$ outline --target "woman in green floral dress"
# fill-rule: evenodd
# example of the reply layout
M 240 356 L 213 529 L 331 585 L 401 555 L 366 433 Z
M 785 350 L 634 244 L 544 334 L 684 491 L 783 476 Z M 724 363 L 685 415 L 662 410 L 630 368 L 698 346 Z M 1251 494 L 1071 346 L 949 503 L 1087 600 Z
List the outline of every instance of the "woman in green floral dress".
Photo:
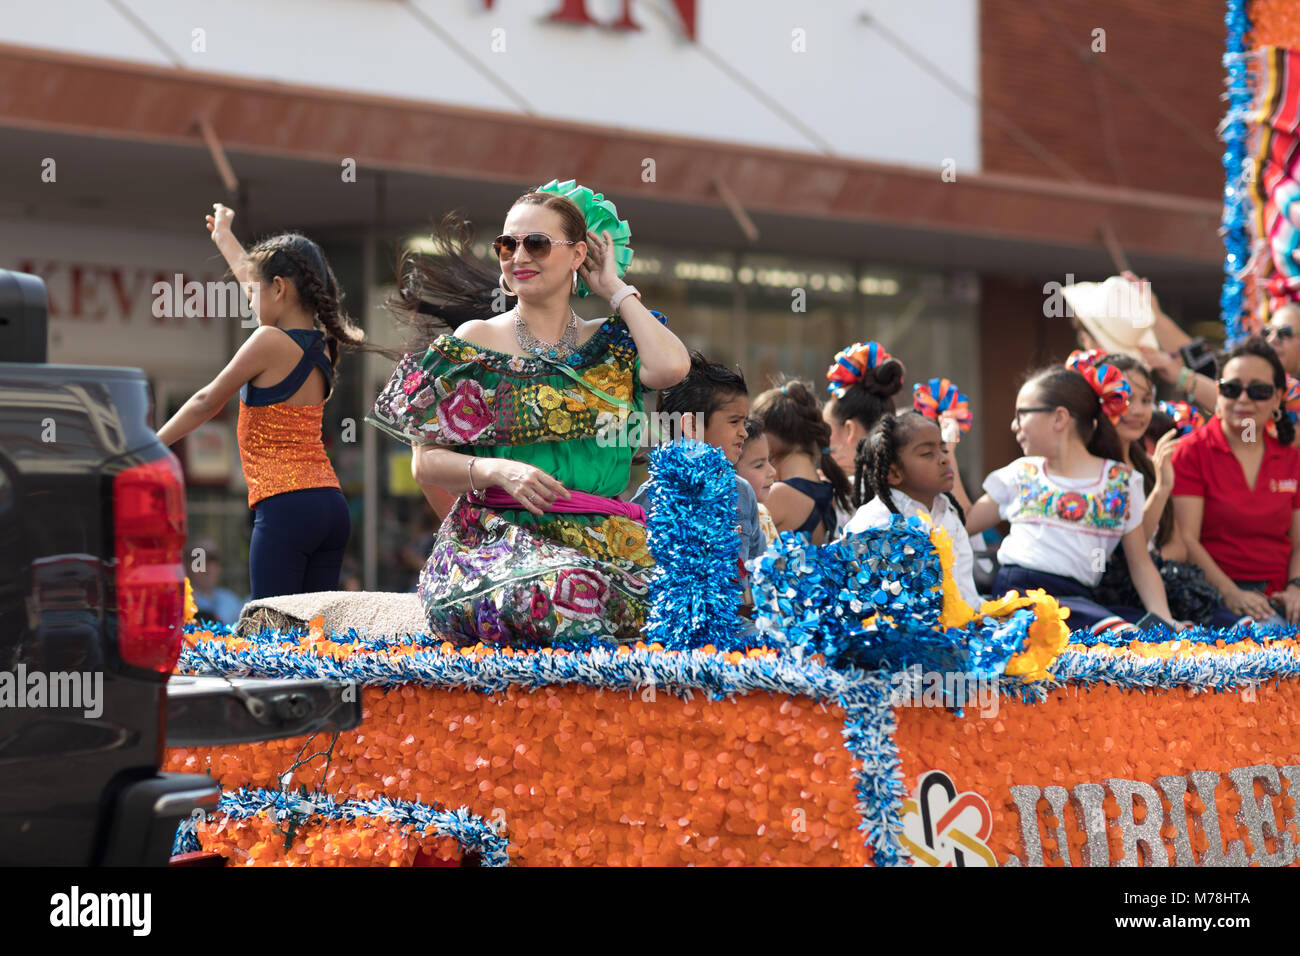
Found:
M 413 445 L 412 474 L 423 489 L 435 487 L 458 497 L 439 530 L 418 587 L 433 631 L 458 644 L 561 645 L 590 640 L 635 642 L 643 625 L 651 560 L 646 543 L 643 511 L 615 499 L 627 485 L 634 448 L 616 432 L 626 415 L 641 412 L 643 388 L 661 389 L 680 382 L 689 368 L 688 352 L 659 316 L 644 307 L 636 290 L 619 279 L 630 258 L 625 227 L 607 200 L 571 183 L 552 183 L 517 199 L 494 246 L 501 263 L 500 290 L 517 298 L 517 306 L 501 315 L 479 306 L 476 317 L 437 337 L 425 353 L 403 358 L 367 420 Z M 443 257 L 415 256 L 396 304 L 413 318 L 423 313 L 457 321 L 466 315 L 466 300 L 487 301 L 492 281 L 449 241 Z M 570 295 L 581 289 L 612 301 L 612 316 L 584 322 L 571 310 Z

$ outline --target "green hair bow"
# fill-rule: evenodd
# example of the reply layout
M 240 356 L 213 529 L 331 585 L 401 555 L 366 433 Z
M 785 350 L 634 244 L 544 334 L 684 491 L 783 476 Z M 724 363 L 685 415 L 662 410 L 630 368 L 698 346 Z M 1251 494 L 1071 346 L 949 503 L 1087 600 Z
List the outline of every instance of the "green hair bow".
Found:
M 554 180 L 537 188 L 536 192 L 550 193 L 566 197 L 575 203 L 584 216 L 587 229 L 599 236 L 604 231 L 609 231 L 614 247 L 614 256 L 617 274 L 621 277 L 625 274 L 635 254 L 630 246 L 630 227 L 626 220 L 619 220 L 617 210 L 613 202 L 572 180 L 561 182 Z M 577 286 L 577 294 L 581 297 L 587 297 L 591 291 L 580 277 Z

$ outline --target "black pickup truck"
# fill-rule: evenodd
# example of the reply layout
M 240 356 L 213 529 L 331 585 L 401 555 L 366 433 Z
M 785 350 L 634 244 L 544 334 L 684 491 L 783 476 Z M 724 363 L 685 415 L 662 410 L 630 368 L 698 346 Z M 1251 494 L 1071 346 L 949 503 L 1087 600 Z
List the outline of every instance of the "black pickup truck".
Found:
M 185 493 L 181 467 L 151 429 L 151 396 L 146 378 L 139 369 L 46 364 L 47 315 L 44 285 L 38 277 L 0 270 L 0 865 L 165 865 L 179 820 L 214 809 L 221 793 L 208 776 L 159 772 L 165 746 L 246 742 L 355 727 L 360 721 L 360 695 L 338 682 L 170 677 L 180 651 L 184 610 Z

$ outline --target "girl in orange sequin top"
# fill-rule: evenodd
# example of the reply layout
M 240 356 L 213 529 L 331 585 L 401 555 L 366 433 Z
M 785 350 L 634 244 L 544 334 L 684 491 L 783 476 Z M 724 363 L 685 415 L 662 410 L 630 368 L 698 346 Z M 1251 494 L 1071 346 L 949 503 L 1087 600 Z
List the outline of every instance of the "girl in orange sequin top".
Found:
M 169 446 L 214 416 L 238 392 L 240 400 L 237 434 L 240 457 L 255 517 L 250 550 L 251 598 L 337 589 L 342 558 L 350 532 L 349 511 L 322 441 L 323 410 L 338 362 L 340 345 L 358 346 L 364 337 L 341 310 L 339 286 L 317 243 L 292 232 L 261 240 L 246 253 L 229 229 L 234 211 L 217 203 L 206 225 L 238 281 L 249 297 L 259 325 L 220 374 L 207 386 L 195 393 L 158 433 Z

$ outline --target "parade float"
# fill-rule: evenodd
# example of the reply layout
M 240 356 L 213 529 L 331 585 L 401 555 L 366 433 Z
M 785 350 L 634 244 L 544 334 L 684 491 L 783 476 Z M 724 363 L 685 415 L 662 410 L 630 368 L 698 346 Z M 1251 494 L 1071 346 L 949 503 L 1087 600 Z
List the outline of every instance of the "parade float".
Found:
M 1047 594 L 1009 595 L 975 609 L 964 604 L 952 581 L 950 545 L 944 533 L 907 519 L 821 547 L 787 535 L 753 566 L 753 626 L 738 618 L 733 535 L 701 536 L 696 528 L 722 527 L 735 490 L 720 451 L 681 443 L 655 451 L 655 469 L 665 483 L 650 511 L 649 530 L 662 558 L 644 644 L 528 649 L 454 646 L 435 635 L 399 640 L 373 635 L 267 630 L 249 637 L 197 624 L 189 626 L 178 671 L 201 674 L 346 678 L 363 684 L 364 724 L 335 738 L 169 751 L 168 769 L 212 773 L 226 792 L 216 814 L 184 826 L 177 848 L 212 850 L 242 864 L 405 865 L 471 860 L 484 865 L 633 864 L 1026 865 L 1283 865 L 1296 856 L 1294 787 L 1299 782 L 1300 658 L 1293 634 L 1250 629 L 1156 633 L 1119 645 L 1070 641 L 1064 611 Z
M 647 526 L 658 570 L 643 642 L 545 648 L 456 646 L 435 633 L 403 638 L 310 626 L 244 635 L 200 622 L 189 623 L 177 673 L 349 679 L 362 684 L 364 724 L 342 734 L 231 747 L 171 749 L 166 769 L 212 774 L 225 792 L 217 811 L 180 828 L 177 850 L 211 850 L 240 865 L 549 865 L 768 864 L 979 866 L 1281 866 L 1295 862 L 1300 845 L 1295 806 L 1300 777 L 1300 648 L 1291 629 L 1148 631 L 1139 638 L 1070 635 L 1064 612 L 1047 593 L 1011 594 L 972 609 L 951 581 L 951 548 L 944 532 L 906 520 L 820 547 L 786 535 L 750 568 L 753 619 L 739 617 L 732 473 L 719 452 L 680 442 L 655 451 L 656 490 Z M 1224 321 L 1230 340 L 1252 329 L 1272 293 L 1300 283 L 1293 258 L 1251 254 L 1265 245 L 1296 247 L 1291 201 L 1300 92 L 1289 49 L 1300 46 L 1300 3 L 1263 0 L 1251 5 L 1228 3 Z M 601 594 L 569 589 L 547 613 L 598 614 Z

